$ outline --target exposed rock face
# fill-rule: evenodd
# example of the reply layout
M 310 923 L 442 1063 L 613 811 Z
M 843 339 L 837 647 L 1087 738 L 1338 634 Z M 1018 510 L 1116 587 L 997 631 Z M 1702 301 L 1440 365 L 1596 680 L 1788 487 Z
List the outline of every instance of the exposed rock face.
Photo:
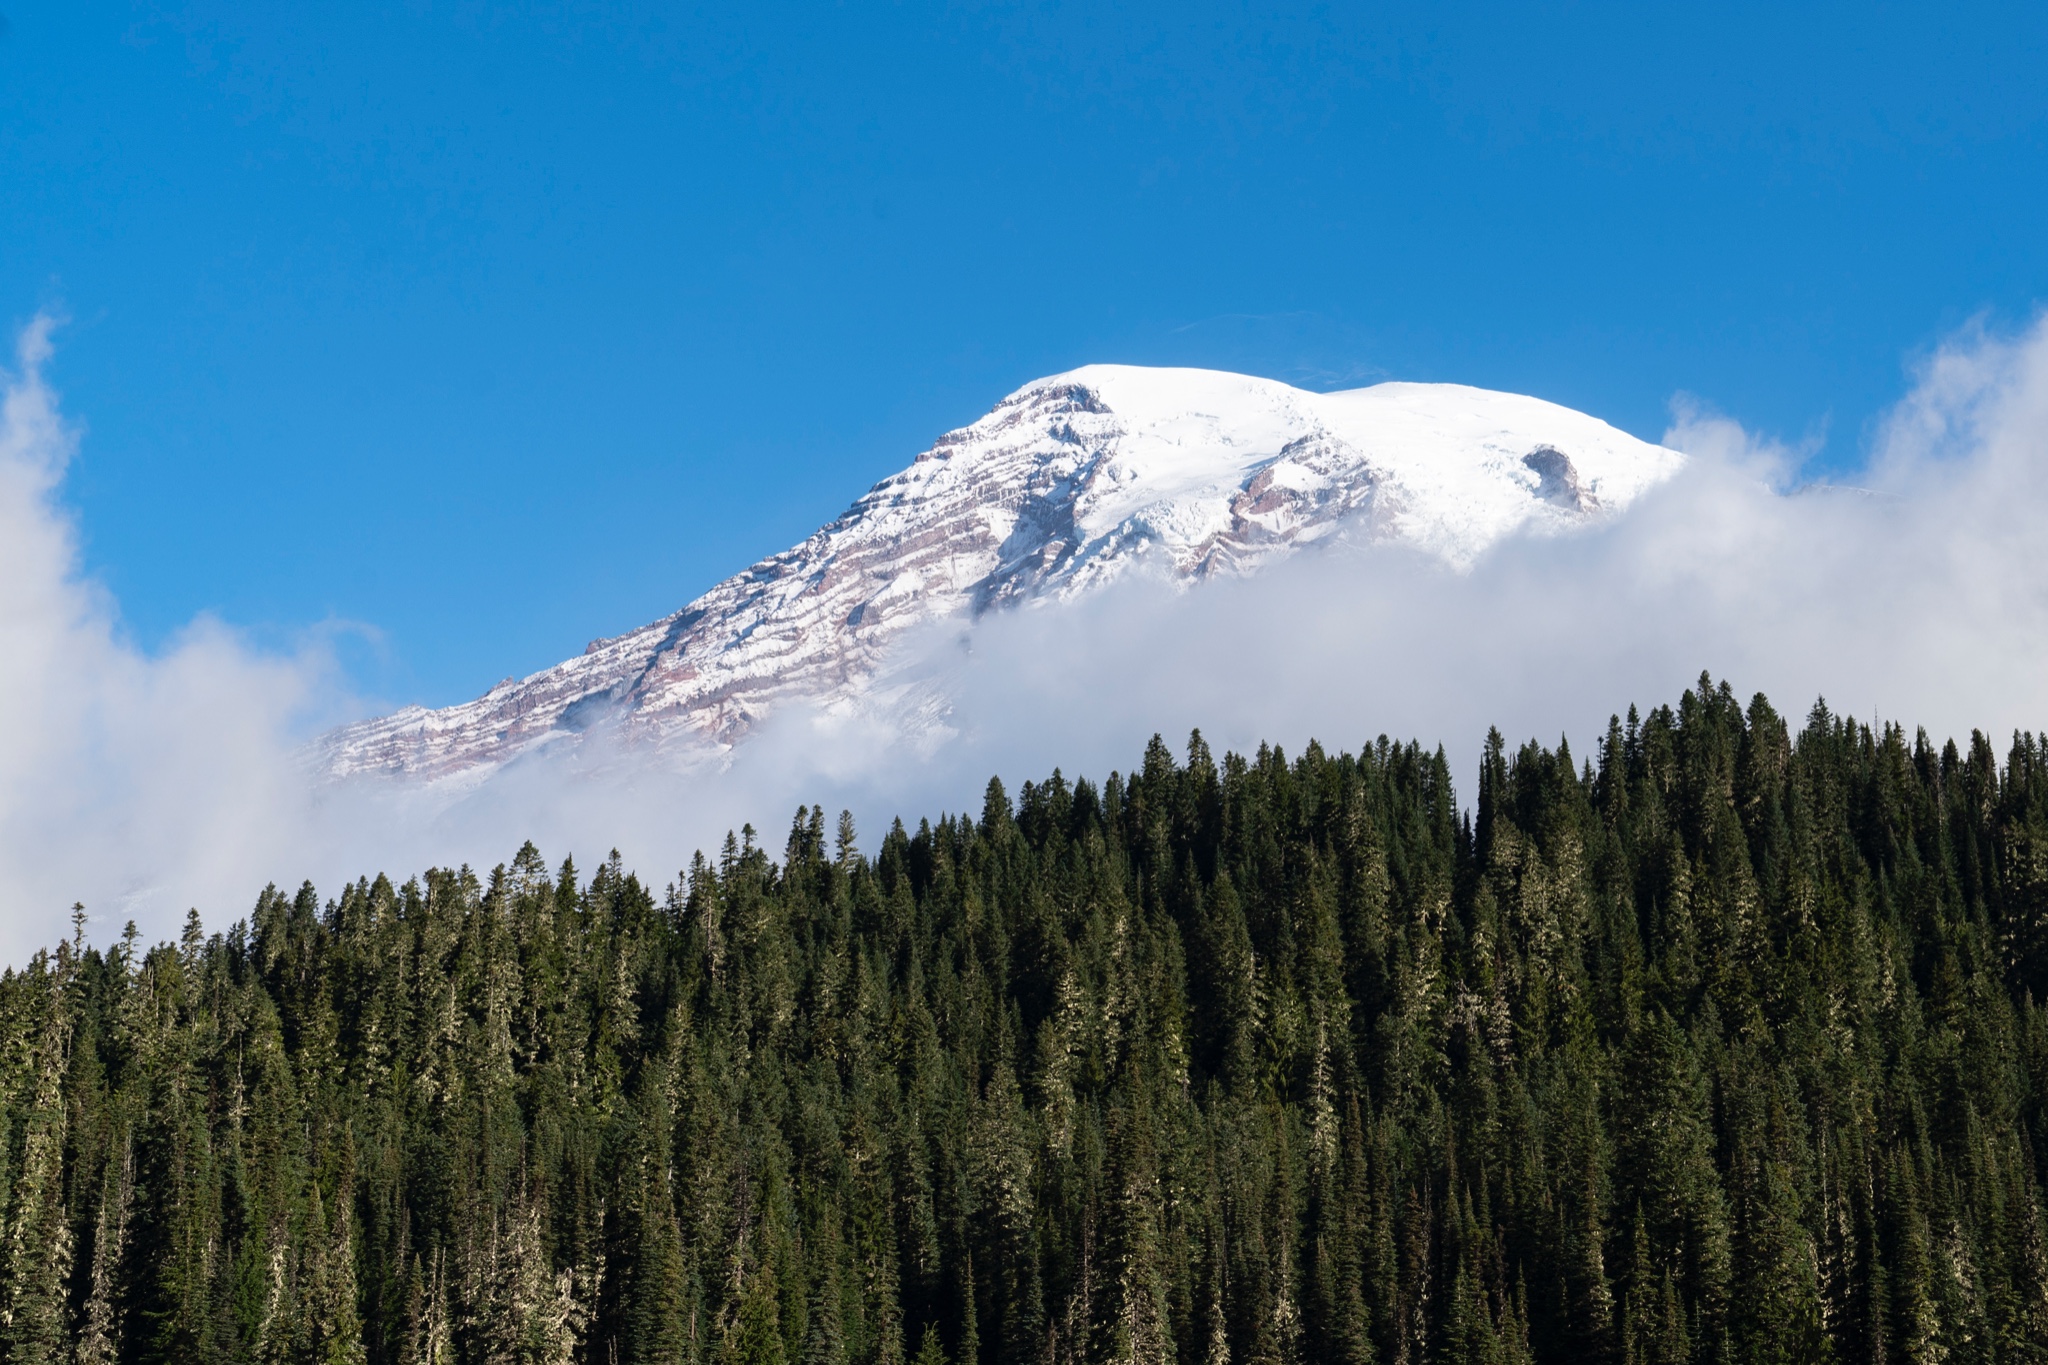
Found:
M 1569 457 L 1552 447 L 1544 446 L 1523 456 L 1523 464 L 1538 476 L 1536 495 L 1545 502 L 1572 512 L 1589 513 L 1600 510 L 1600 499 L 1582 483 Z
M 1337 530 L 1415 544 L 1462 569 L 1500 537 L 1522 528 L 1561 530 L 1621 507 L 1676 469 L 1683 457 L 1541 400 L 1450 385 L 1387 384 L 1327 395 L 1225 372 L 1092 366 L 1024 386 L 972 425 L 949 433 L 807 540 L 722 582 L 667 619 L 590 646 L 583 655 L 443 711 L 414 707 L 332 732 L 319 747 L 332 773 L 382 771 L 437 776 L 495 763 L 608 721 L 629 742 L 734 741 L 781 699 L 829 702 L 857 695 L 907 629 L 1024 603 L 1054 603 L 1103 585 L 1148 558 L 1190 584 L 1215 573 L 1243 574 Z

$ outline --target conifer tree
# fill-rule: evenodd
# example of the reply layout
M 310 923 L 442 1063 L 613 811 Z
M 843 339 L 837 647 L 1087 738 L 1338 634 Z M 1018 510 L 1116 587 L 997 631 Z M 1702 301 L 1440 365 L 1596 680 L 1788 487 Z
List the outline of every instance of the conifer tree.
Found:
M 1569 747 L 1487 740 L 1469 816 L 1441 751 L 1381 739 L 1355 753 L 1147 746 L 1132 774 L 989 785 L 979 810 L 890 827 L 870 853 L 815 805 L 797 811 L 777 862 L 745 828 L 656 896 L 614 855 L 585 875 L 523 846 L 505 866 L 260 894 L 247 921 L 210 935 L 194 914 L 173 944 L 88 946 L 83 931 L 0 978 L 0 1362 L 561 1362 L 822 1365 L 1517 1361 L 2048 1360 L 2048 1252 L 2038 1135 L 2048 1130 L 2047 746 L 2036 736 L 1949 744 L 1813 707 L 1801 726 L 1707 678 L 1672 705 L 1626 712 L 1581 763 Z

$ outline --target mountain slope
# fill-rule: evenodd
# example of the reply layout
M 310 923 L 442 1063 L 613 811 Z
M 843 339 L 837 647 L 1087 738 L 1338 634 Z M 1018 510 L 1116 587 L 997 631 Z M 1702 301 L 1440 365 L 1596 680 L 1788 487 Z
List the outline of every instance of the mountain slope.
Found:
M 321 743 L 322 758 L 336 776 L 371 770 L 437 776 L 501 762 L 527 749 L 609 724 L 630 741 L 731 743 L 781 699 L 829 703 L 858 694 L 906 630 L 1018 603 L 1060 601 L 1097 588 L 1147 561 L 1189 583 L 1216 573 L 1240 574 L 1339 530 L 1416 545 L 1460 569 L 1512 531 L 1561 531 L 1620 508 L 1676 470 L 1683 457 L 1543 400 L 1458 386 L 1393 383 L 1326 395 L 1226 372 L 1092 365 L 1025 385 L 972 425 L 949 433 L 807 540 L 720 583 L 670 617 L 589 647 L 583 655 L 443 711 L 414 707 L 337 730 Z

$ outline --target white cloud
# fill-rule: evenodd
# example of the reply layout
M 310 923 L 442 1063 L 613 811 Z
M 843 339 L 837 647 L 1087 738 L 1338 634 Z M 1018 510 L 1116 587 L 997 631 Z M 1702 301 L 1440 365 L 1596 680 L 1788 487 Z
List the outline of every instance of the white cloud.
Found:
M 74 900 L 84 899 L 101 920 L 137 914 L 155 931 L 171 922 L 170 901 L 246 897 L 271 852 L 300 831 L 305 784 L 291 756 L 290 729 L 323 680 L 320 656 L 278 657 L 250 651 L 220 622 L 200 617 L 158 656 L 148 657 L 123 639 L 114 602 L 79 570 L 75 526 L 54 498 L 77 443 L 44 376 L 53 322 L 44 316 L 22 331 L 0 416 L 0 778 L 0 960 L 17 961 L 57 932 Z
M 892 715 L 781 714 L 739 747 L 728 767 L 680 769 L 595 745 L 528 759 L 479 782 L 422 789 L 373 780 L 316 788 L 293 765 L 293 717 L 330 697 L 318 658 L 257 655 L 216 624 L 199 624 L 160 658 L 122 644 L 111 605 L 78 575 L 70 527 L 50 500 L 71 442 L 38 375 L 47 330 L 31 328 L 7 405 L 1 492 L 0 702 L 10 716 L 40 718 L 0 736 L 0 890 L 10 906 L 5 955 L 52 936 L 74 897 L 115 919 L 134 906 L 160 934 L 193 902 L 216 927 L 241 912 L 264 881 L 312 876 L 324 889 L 356 873 L 504 859 L 524 837 L 587 864 L 614 845 L 656 882 L 749 819 L 774 847 L 799 801 L 854 808 L 871 847 L 886 818 L 978 808 L 984 781 L 1129 768 L 1155 729 L 1177 744 L 1197 724 L 1219 750 L 1275 739 L 1295 751 L 1309 735 L 1348 749 L 1382 733 L 1444 743 L 1464 784 L 1489 723 L 1515 741 L 1568 735 L 1583 755 L 1611 712 L 1672 700 L 1706 668 L 1797 716 L 1821 694 L 1839 711 L 1924 725 L 1937 738 L 2048 727 L 2048 397 L 2048 326 L 2011 339 L 1968 333 L 1932 355 L 1878 433 L 1857 485 L 1780 492 L 1801 455 L 1688 404 L 1665 440 L 1695 456 L 1684 472 L 1613 522 L 1575 537 L 1512 539 L 1463 575 L 1398 547 L 1341 546 L 1187 593 L 1136 580 L 1072 606 L 986 618 L 963 652 L 960 628 L 934 632 L 904 653 L 900 678 L 951 697 L 944 738 L 906 744 Z

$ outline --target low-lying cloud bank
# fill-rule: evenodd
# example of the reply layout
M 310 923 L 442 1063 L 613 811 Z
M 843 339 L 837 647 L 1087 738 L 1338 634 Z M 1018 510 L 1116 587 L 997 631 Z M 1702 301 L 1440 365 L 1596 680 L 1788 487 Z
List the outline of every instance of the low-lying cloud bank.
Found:
M 159 656 L 124 641 L 114 604 L 79 572 L 74 528 L 54 498 L 74 442 L 42 377 L 50 328 L 40 321 L 24 333 L 0 428 L 0 741 L 0 960 L 15 961 L 59 932 L 72 901 L 85 900 L 103 938 L 130 917 L 165 935 L 192 905 L 215 927 L 242 913 L 261 885 L 504 859 L 526 838 L 587 864 L 613 847 L 657 882 L 744 821 L 775 846 L 798 802 L 852 807 L 871 842 L 888 818 L 978 808 L 984 781 L 1128 768 L 1154 730 L 1177 742 L 1198 725 L 1217 749 L 1272 741 L 1354 747 L 1381 733 L 1443 743 L 1466 778 L 1490 723 L 1514 740 L 1568 736 L 1582 752 L 1616 709 L 1671 700 L 1705 668 L 1796 713 L 1823 694 L 1837 711 L 1922 725 L 1937 738 L 2048 727 L 2048 322 L 2010 339 L 1971 332 L 1937 351 L 1878 432 L 1858 485 L 1785 490 L 1793 459 L 1724 418 L 1685 413 L 1665 441 L 1694 455 L 1685 471 L 1613 522 L 1574 536 L 1510 540 L 1465 575 L 1398 547 L 1339 546 L 1188 593 L 1140 580 L 1061 609 L 1019 611 L 935 633 L 904 653 L 897 676 L 917 696 L 949 698 L 941 728 L 906 740 L 898 712 L 779 715 L 720 764 L 684 764 L 591 745 L 527 758 L 482 781 L 423 789 L 389 781 L 318 782 L 297 756 L 310 720 L 347 704 L 319 650 L 285 658 L 254 650 L 219 623 L 201 620 Z

